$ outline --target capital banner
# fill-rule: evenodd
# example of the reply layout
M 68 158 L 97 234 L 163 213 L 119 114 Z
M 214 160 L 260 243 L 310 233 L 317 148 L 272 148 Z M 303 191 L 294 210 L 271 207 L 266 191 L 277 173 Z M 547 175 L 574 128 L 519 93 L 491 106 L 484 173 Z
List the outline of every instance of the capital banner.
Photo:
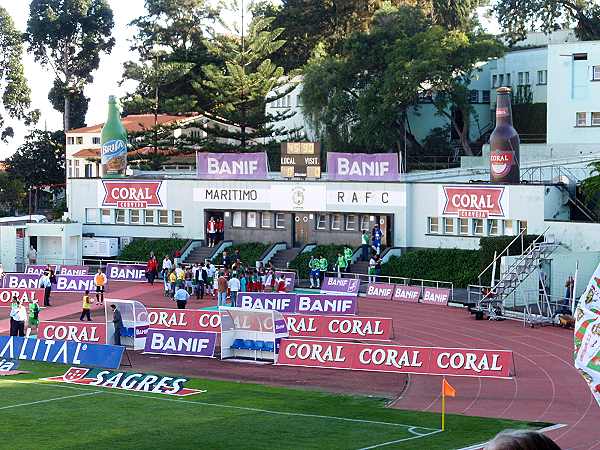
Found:
M 423 292 L 422 303 L 446 306 L 449 300 L 450 296 L 450 289 L 446 288 L 442 288 L 424 287 Z
M 0 306 L 9 306 L 14 295 L 16 295 L 19 300 L 26 303 L 30 303 L 34 300 L 43 301 L 44 295 L 44 289 L 20 289 L 0 288 Z
M 357 296 L 359 291 L 360 280 L 351 278 L 343 278 L 331 277 L 325 276 L 321 288 L 321 293 L 328 294 L 341 294 Z
M 508 217 L 508 192 L 505 187 L 493 186 L 470 186 L 461 185 L 457 186 L 440 186 L 442 192 L 440 195 L 441 215 L 446 216 L 457 216 L 463 218 L 499 218 Z
M 367 288 L 366 297 L 370 299 L 391 300 L 394 290 L 394 284 L 386 283 L 369 283 Z
M 170 330 L 201 331 L 219 333 L 221 332 L 221 314 L 217 311 L 193 310 L 188 309 L 184 310 L 178 309 L 154 308 L 147 308 L 149 325 L 150 329 Z
M 79 322 L 41 321 L 38 326 L 37 335 L 41 338 L 51 340 L 66 340 L 80 342 L 106 344 L 106 325 L 104 322 L 100 323 L 86 322 Z
M 111 263 L 107 263 L 106 268 L 106 275 L 108 280 L 117 281 L 147 281 L 146 276 L 146 272 L 147 266 L 144 264 L 129 264 Z
M 201 179 L 267 179 L 268 172 L 267 167 L 267 157 L 265 152 L 249 153 L 215 153 L 197 152 L 196 157 L 197 177 Z
M 306 340 L 289 338 L 281 341 L 277 364 L 283 365 L 397 373 L 408 373 L 430 375 L 479 377 L 490 378 L 510 378 L 514 375 L 512 350 L 493 350 L 405 346 L 362 343 L 338 342 L 319 340 Z
M 378 340 L 390 340 L 393 336 L 393 321 L 389 318 L 379 318 L 352 316 L 354 317 L 340 316 L 310 315 L 296 314 L 291 315 L 285 314 L 285 318 L 290 337 L 337 339 Z
M 58 272 L 59 275 L 88 275 L 89 273 L 89 267 L 87 266 L 75 265 L 64 265 L 62 266 L 61 266 Z
M 56 275 L 57 283 L 53 286 L 53 290 L 57 292 L 83 292 L 87 290 L 91 291 L 95 290 L 94 275 Z
M 144 353 L 181 356 L 204 357 L 213 357 L 216 344 L 217 333 L 179 330 L 163 330 L 149 329 L 146 339 Z
M 327 152 L 327 172 L 329 180 L 358 181 L 397 181 L 399 178 L 399 153 L 380 153 L 376 154 L 354 153 L 343 153 Z
M 149 180 L 102 180 L 99 191 L 99 203 L 101 207 L 134 209 L 162 208 L 166 208 L 166 194 L 167 184 L 161 181 Z
M 392 297 L 392 301 L 401 301 L 405 302 L 418 303 L 421 293 L 422 288 L 420 286 L 402 285 L 395 285 L 394 290 Z
M 86 343 L 71 341 L 37 339 L 11 336 L 0 336 L 0 358 L 24 360 L 95 367 L 115 369 L 119 367 L 125 347 L 110 345 Z

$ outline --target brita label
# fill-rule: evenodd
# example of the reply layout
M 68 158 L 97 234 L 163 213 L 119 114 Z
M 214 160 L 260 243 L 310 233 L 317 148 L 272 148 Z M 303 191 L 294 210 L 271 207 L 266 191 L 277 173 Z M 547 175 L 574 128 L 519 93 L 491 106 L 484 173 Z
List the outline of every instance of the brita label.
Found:
M 101 146 L 101 164 L 108 164 L 110 160 L 121 157 L 125 156 L 127 152 L 127 148 L 125 142 L 122 140 L 117 139 L 108 141 Z

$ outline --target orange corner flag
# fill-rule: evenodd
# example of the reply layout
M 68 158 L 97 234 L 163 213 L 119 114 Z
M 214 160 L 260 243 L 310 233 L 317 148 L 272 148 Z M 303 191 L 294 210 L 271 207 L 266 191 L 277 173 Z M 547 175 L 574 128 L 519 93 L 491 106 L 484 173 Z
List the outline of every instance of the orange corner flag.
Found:
M 442 392 L 444 396 L 453 397 L 455 397 L 456 393 L 456 392 L 455 388 L 448 383 L 444 378 L 443 381 Z

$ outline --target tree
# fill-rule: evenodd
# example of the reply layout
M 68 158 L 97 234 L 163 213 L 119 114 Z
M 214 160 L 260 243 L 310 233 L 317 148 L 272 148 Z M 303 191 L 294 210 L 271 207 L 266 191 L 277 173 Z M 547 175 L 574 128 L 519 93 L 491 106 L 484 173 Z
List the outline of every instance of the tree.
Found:
M 69 126 L 71 129 L 84 127 L 86 125 L 85 120 L 89 102 L 90 99 L 86 97 L 82 91 L 79 91 L 73 94 L 69 94 L 61 83 L 59 79 L 55 79 L 52 87 L 48 94 L 48 98 L 54 109 L 64 114 L 64 101 L 65 95 L 69 95 L 69 109 L 70 113 L 69 122 Z
M 27 196 L 27 192 L 24 183 L 19 179 L 6 172 L 0 172 L 0 209 L 4 215 L 17 215 L 18 210 L 22 208 L 24 201 Z
M 288 133 L 281 128 L 277 128 L 274 123 L 290 117 L 294 114 L 286 110 L 272 114 L 265 111 L 266 104 L 286 95 L 295 87 L 284 76 L 284 69 L 275 65 L 270 59 L 271 55 L 285 44 L 279 37 L 283 29 L 269 29 L 273 19 L 260 17 L 254 19 L 248 26 L 246 22 L 249 12 L 236 0 L 229 2 L 226 9 L 241 17 L 241 25 L 231 24 L 221 20 L 225 33 L 212 33 L 212 38 L 207 43 L 208 50 L 219 60 L 224 61 L 224 66 L 212 64 L 203 67 L 203 75 L 192 84 L 200 96 L 207 94 L 209 101 L 204 109 L 199 104 L 199 112 L 213 122 L 193 123 L 194 127 L 201 126 L 208 136 L 202 142 L 213 148 L 247 151 L 260 139 L 268 139 Z M 210 125 L 217 122 L 217 126 Z
M 110 53 L 116 41 L 110 36 L 114 24 L 112 11 L 106 0 L 32 0 L 30 7 L 30 15 L 28 20 L 26 38 L 35 59 L 43 65 L 51 67 L 56 77 L 55 86 L 60 86 L 64 97 L 63 118 L 63 129 L 66 133 L 70 128 L 71 108 L 71 99 L 82 95 L 84 87 L 93 80 L 92 72 L 98 68 L 101 53 Z
M 498 0 L 493 9 L 501 26 L 506 34 L 509 44 L 514 44 L 525 38 L 528 31 L 534 31 L 538 30 L 548 32 L 575 25 L 575 33 L 580 40 L 600 40 L 600 4 L 595 0 Z
M 25 143 L 21 145 L 13 155 L 6 161 L 8 166 L 7 170 L 9 174 L 15 178 L 22 180 L 27 189 L 36 186 L 64 184 L 65 176 L 65 154 L 64 133 L 60 131 L 51 132 L 39 130 L 33 130 L 26 138 Z
M 124 80 L 129 79 L 137 82 L 137 88 L 124 99 L 124 110 L 127 114 L 146 112 L 157 107 L 159 113 L 184 113 L 196 110 L 196 101 L 206 105 L 206 100 L 192 88 L 191 81 L 202 75 L 202 65 L 217 62 L 207 49 L 205 43 L 205 28 L 214 22 L 216 12 L 202 0 L 146 0 L 145 5 L 147 13 L 129 24 L 137 29 L 131 49 L 139 54 L 139 61 L 130 61 L 125 63 Z
M 39 116 L 39 110 L 29 111 L 30 105 L 30 89 L 27 84 L 22 63 L 23 51 L 23 42 L 21 34 L 16 29 L 12 19 L 6 10 L 0 7 L 0 88 L 2 105 L 5 115 L 0 113 L 0 140 L 4 141 L 13 136 L 13 128 L 6 125 L 6 117 L 24 121 L 26 125 L 36 122 Z

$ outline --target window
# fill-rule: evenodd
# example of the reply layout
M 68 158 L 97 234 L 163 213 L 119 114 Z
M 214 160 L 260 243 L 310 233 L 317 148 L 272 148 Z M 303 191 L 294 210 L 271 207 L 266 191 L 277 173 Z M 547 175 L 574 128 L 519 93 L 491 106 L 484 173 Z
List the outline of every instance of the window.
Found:
M 86 222 L 89 223 L 97 223 L 98 221 L 98 209 L 94 208 L 86 208 Z
M 482 93 L 482 102 L 485 103 L 490 103 L 490 91 L 488 90 L 483 90 Z
M 232 215 L 232 226 L 238 228 L 242 226 L 242 212 L 240 211 L 234 211 Z
M 444 225 L 444 234 L 454 234 L 454 219 L 452 218 L 445 218 L 443 219 Z
M 594 126 L 600 126 L 600 112 L 592 112 L 591 115 L 591 125 Z
M 518 72 L 518 85 L 523 85 L 524 83 L 524 72 Z
M 547 83 L 547 70 L 539 70 L 537 73 L 538 80 L 537 83 L 541 85 L 546 85 Z
M 428 232 L 434 234 L 440 233 L 439 232 L 439 218 L 437 217 L 429 217 L 428 220 Z
M 479 91 L 477 90 L 470 90 L 469 93 L 469 99 L 470 103 L 478 103 L 479 99 Z
M 80 165 L 80 161 L 79 159 L 75 159 L 74 161 L 74 165 L 75 167 L 79 167 Z
M 284 229 L 285 227 L 285 217 L 284 213 L 276 213 L 275 216 L 275 227 L 280 229 Z
M 73 145 L 74 143 L 74 137 L 67 137 L 67 144 L 69 145 Z
M 341 228 L 341 223 L 342 219 L 340 214 L 332 214 L 331 217 L 331 229 L 334 230 L 340 230 Z
M 77 166 L 74 171 L 74 176 L 75 178 L 79 178 L 80 176 L 80 170 Z
M 159 210 L 158 213 L 158 218 L 159 224 L 164 225 L 169 223 L 169 218 L 168 211 L 166 210 Z
M 483 235 L 484 233 L 484 226 L 483 219 L 473 219 L 473 234 L 478 235 Z
M 111 223 L 111 210 L 109 209 L 102 209 L 101 212 L 101 223 L 103 224 L 107 224 Z
M 154 210 L 145 210 L 144 213 L 144 220 L 145 224 L 154 224 L 155 222 L 155 217 Z
M 511 220 L 504 220 L 503 222 L 504 230 L 504 234 L 507 235 L 513 235 L 513 221 Z
M 488 234 L 491 235 L 499 235 L 499 220 L 497 219 L 489 219 L 488 222 Z
M 575 53 L 577 54 L 573 54 L 573 60 L 577 61 L 581 61 L 589 59 L 587 53 Z
M 498 87 L 497 86 L 497 75 L 493 75 L 492 78 L 492 88 Z
M 302 99 L 301 95 L 300 94 L 296 96 L 296 103 L 298 107 L 303 106 Z
M 356 224 L 357 226 L 357 216 L 355 215 L 347 215 L 345 219 L 345 230 L 348 231 L 356 231 L 357 229 Z
M 369 231 L 370 227 L 370 219 L 368 215 L 362 215 L 360 218 L 360 228 L 361 232 L 363 230 Z
M 523 84 L 529 85 L 530 83 L 530 76 L 529 78 L 530 73 L 528 72 L 524 72 L 525 78 L 525 83 Z
M 76 143 L 79 145 L 83 144 L 83 137 L 79 136 L 81 137 L 76 137 Z
M 116 209 L 115 212 L 116 223 L 119 224 L 124 224 L 125 222 L 125 210 L 121 209 Z
M 459 230 L 459 234 L 464 235 L 468 235 L 469 233 L 469 220 L 466 218 L 459 218 L 458 221 Z
M 524 230 L 526 234 L 527 226 L 527 221 L 525 220 L 520 220 L 519 222 L 518 220 L 519 226 L 519 233 L 523 232 Z
M 130 210 L 130 223 L 133 224 L 138 224 L 141 222 L 140 211 L 141 210 L 137 210 L 133 209 L 135 210 Z
M 99 145 L 101 141 L 100 137 L 93 137 L 92 139 L 92 143 L 96 145 Z
M 504 86 L 504 76 L 505 75 L 502 74 L 498 75 L 498 83 L 500 87 L 503 86 Z
M 592 67 L 592 80 L 596 81 L 599 80 L 600 80 L 600 65 L 597 65 Z
M 249 212 L 247 212 L 246 221 L 246 227 L 251 228 L 256 228 L 257 224 L 257 213 L 253 211 Z
M 317 214 L 316 229 L 319 230 L 323 230 L 327 229 L 327 215 L 325 214 Z
M 173 222 L 171 222 L 175 225 L 182 225 L 183 221 L 182 220 L 182 211 L 180 210 L 174 210 L 172 211 L 173 217 Z
M 576 115 L 576 126 L 579 127 L 583 127 L 587 126 L 587 112 L 577 112 Z
M 272 213 L 268 212 L 265 212 L 261 213 L 261 227 L 264 228 L 271 228 L 272 226 Z
M 85 164 L 85 177 L 87 178 L 91 178 L 92 176 L 92 164 Z
M 511 75 L 512 74 L 508 73 L 506 75 L 506 86 L 511 86 Z

